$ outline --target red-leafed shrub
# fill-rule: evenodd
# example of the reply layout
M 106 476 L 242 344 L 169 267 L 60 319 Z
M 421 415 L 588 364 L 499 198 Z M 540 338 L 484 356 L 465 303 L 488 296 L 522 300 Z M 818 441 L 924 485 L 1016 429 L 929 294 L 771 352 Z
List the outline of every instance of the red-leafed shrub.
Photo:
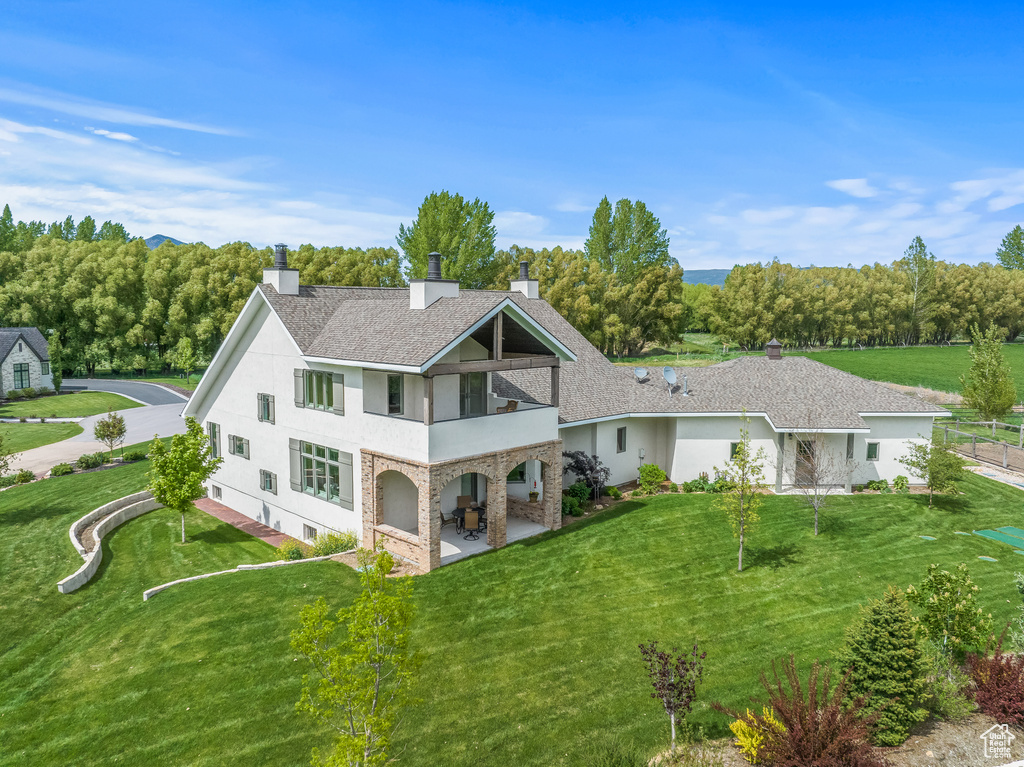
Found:
M 815 661 L 812 666 L 805 691 L 797 671 L 794 657 L 790 656 L 781 676 L 773 661 L 772 668 L 774 682 L 763 672 L 760 680 L 769 697 L 767 711 L 774 711 L 775 726 L 763 720 L 763 716 L 752 712 L 742 714 L 714 704 L 715 708 L 738 719 L 752 717 L 765 737 L 758 755 L 764 763 L 789 767 L 883 767 L 887 764 L 881 752 L 869 742 L 869 729 L 879 714 L 865 715 L 861 698 L 844 707 L 847 677 L 832 687 L 830 670 Z
M 971 693 L 980 711 L 993 717 L 1000 723 L 1024 726 L 1024 655 L 1009 655 L 1002 652 L 1002 639 L 1001 637 L 992 656 L 968 654 L 966 664 L 972 684 Z

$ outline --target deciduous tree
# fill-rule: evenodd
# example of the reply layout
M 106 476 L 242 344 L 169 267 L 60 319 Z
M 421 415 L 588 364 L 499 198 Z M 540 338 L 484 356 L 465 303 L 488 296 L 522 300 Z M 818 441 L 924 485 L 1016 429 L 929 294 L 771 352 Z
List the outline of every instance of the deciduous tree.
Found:
M 419 209 L 417 219 L 409 226 L 401 225 L 396 239 L 408 262 L 407 277 L 420 279 L 426 277 L 429 252 L 438 252 L 442 255 L 441 270 L 443 279 L 458 280 L 463 288 L 476 289 L 491 286 L 498 266 L 495 261 L 495 228 L 493 224 L 494 215 L 487 204 L 478 198 L 470 202 L 460 195 L 443 191 L 439 193 L 433 192 L 425 198 Z
M 53 387 L 56 393 L 60 395 L 63 377 L 63 370 L 64 352 L 59 333 L 54 331 L 48 340 L 48 351 L 50 359 L 50 368 Z
M 758 510 L 762 502 L 761 491 L 765 488 L 763 473 L 766 456 L 763 448 L 758 448 L 756 454 L 752 451 L 749 434 L 749 419 L 744 415 L 741 420 L 740 439 L 732 459 L 726 463 L 722 469 L 715 467 L 716 475 L 725 480 L 730 489 L 717 496 L 716 504 L 726 515 L 733 529 L 734 534 L 739 540 L 738 571 L 743 572 L 743 551 L 745 538 L 750 529 L 759 519 Z
M 992 636 L 992 614 L 986 616 L 978 604 L 979 587 L 972 582 L 966 563 L 960 563 L 954 572 L 939 569 L 939 564 L 930 564 L 925 578 L 919 587 L 909 586 L 906 593 L 908 601 L 922 610 L 922 616 L 913 620 L 924 630 L 927 637 L 942 653 L 962 659 L 965 652 L 972 648 L 983 648 Z
M 113 461 L 113 450 L 118 445 L 123 444 L 126 434 L 126 426 L 123 416 L 116 412 L 110 411 L 105 418 L 98 420 L 94 426 L 94 435 L 97 440 L 106 445 L 110 454 L 110 460 Z
M 994 420 L 1010 412 L 1016 400 L 1016 391 L 1010 371 L 1003 354 L 999 330 L 992 324 L 983 335 L 976 324 L 971 329 L 972 343 L 970 354 L 972 364 L 967 374 L 960 379 L 963 390 L 963 402 L 966 406 L 977 410 L 982 420 Z
M 814 514 L 814 535 L 818 534 L 820 513 L 827 505 L 830 498 L 837 492 L 843 491 L 855 466 L 855 462 L 846 458 L 845 454 L 829 446 L 824 434 L 813 434 L 807 439 L 800 440 L 804 445 L 798 445 L 796 457 L 796 474 L 804 480 L 797 487 Z
M 1024 230 L 1019 223 L 1003 238 L 996 252 L 996 256 L 1000 264 L 1008 269 L 1024 270 Z
M 173 356 L 175 365 L 180 369 L 184 371 L 186 383 L 188 382 L 191 372 L 196 366 L 198 362 L 198 357 L 189 338 L 186 336 L 181 338 L 176 347 Z
M 206 493 L 203 483 L 208 480 L 224 461 L 222 457 L 214 457 L 212 445 L 197 421 L 190 416 L 186 418 L 186 432 L 172 437 L 169 450 L 161 439 L 155 438 L 149 449 L 151 468 L 147 475 L 148 487 L 154 498 L 168 508 L 178 511 L 181 515 L 182 543 L 185 543 L 185 514 L 193 508 L 194 501 L 204 497 Z
M 308 713 L 334 731 L 334 743 L 329 753 L 313 750 L 313 765 L 376 767 L 390 762 L 394 734 L 401 724 L 406 706 L 410 701 L 409 689 L 419 661 L 409 650 L 409 636 L 413 613 L 411 598 L 412 583 L 409 577 L 393 579 L 387 577 L 393 567 L 392 555 L 383 549 L 373 552 L 362 549 L 358 554 L 363 590 L 350 608 L 340 610 L 333 619 L 323 596 L 301 609 L 300 627 L 291 634 L 291 647 L 310 662 L 313 671 L 303 677 L 301 697 L 296 708 Z
M 8 472 L 12 463 L 17 458 L 19 454 L 14 453 L 4 447 L 4 438 L 2 434 L 0 434 L 0 476 L 2 476 Z
M 958 490 L 957 483 L 964 478 L 964 459 L 942 443 L 934 442 L 930 444 L 907 441 L 908 454 L 896 459 L 916 476 L 924 480 L 929 490 L 929 506 L 931 506 L 934 492 L 956 494 Z
M 651 694 L 652 698 L 659 700 L 670 720 L 671 742 L 671 749 L 674 750 L 676 745 L 676 722 L 681 722 L 690 711 L 696 699 L 696 686 L 702 681 L 703 671 L 703 662 L 706 657 L 706 652 L 698 653 L 698 645 L 694 645 L 690 653 L 681 652 L 678 648 L 672 648 L 671 652 L 659 651 L 657 641 L 639 644 L 639 650 L 654 690 Z

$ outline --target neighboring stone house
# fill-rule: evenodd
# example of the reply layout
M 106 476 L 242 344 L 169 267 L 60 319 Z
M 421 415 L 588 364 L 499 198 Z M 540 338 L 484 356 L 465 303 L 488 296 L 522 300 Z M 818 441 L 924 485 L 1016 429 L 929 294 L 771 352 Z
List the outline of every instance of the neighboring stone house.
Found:
M 15 389 L 53 387 L 47 341 L 36 327 L 20 327 L 18 328 L 0 328 L 0 395 Z
M 641 463 L 657 463 L 678 483 L 729 461 L 746 411 L 752 442 L 766 450 L 777 493 L 802 484 L 797 453 L 811 445 L 810 434 L 850 463 L 841 485 L 897 476 L 907 440 L 926 439 L 939 408 L 805 358 L 781 357 L 773 344 L 767 357 L 747 357 L 713 366 L 636 375 L 632 369 L 614 366 L 538 295 L 538 284 L 523 271 L 508 291 L 461 290 L 457 282 L 440 279 L 439 262 L 432 256 L 430 276 L 401 289 L 299 286 L 297 270 L 287 268 L 285 250 L 279 246 L 276 262 L 250 297 L 183 412 L 202 422 L 224 463 L 209 484 L 213 499 L 295 537 L 309 539 L 322 530 L 357 530 L 367 547 L 382 539 L 389 549 L 429 570 L 441 564 L 441 516 L 452 511 L 461 495 L 487 505 L 487 545 L 504 546 L 507 526 L 525 519 L 538 530 L 561 526 L 562 450 L 585 450 L 611 467 L 613 485 L 635 480 Z

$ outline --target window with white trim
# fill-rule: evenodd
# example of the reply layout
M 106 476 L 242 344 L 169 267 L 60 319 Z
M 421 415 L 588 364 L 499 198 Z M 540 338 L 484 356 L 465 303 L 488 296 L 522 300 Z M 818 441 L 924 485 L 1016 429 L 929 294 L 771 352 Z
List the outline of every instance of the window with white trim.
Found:
M 260 485 L 262 490 L 277 495 L 277 475 L 267 470 L 261 469 L 260 472 Z
M 346 508 L 352 509 L 352 454 L 323 446 L 303 441 L 300 443 L 301 461 L 301 492 L 341 505 Z
M 879 442 L 867 442 L 866 460 L 874 462 L 879 460 Z
M 273 395 L 262 393 L 258 393 L 258 420 L 261 422 L 275 423 L 275 404 Z
M 317 529 L 307 524 L 303 524 L 303 539 L 308 542 L 311 542 L 315 540 L 318 534 Z
M 622 453 L 626 451 L 626 437 L 627 427 L 618 427 L 616 434 L 616 453 Z
M 735 460 L 740 449 L 742 442 L 730 442 L 730 449 L 729 460 L 731 461 Z
M 45 376 L 50 374 L 50 363 L 46 361 L 41 361 L 41 375 Z
M 333 375 L 327 372 L 306 370 L 304 376 L 305 407 L 323 410 L 334 410 L 334 398 Z
M 250 458 L 249 449 L 249 440 L 237 435 L 229 435 L 228 439 L 229 445 L 229 454 L 236 455 L 248 459 Z
M 215 485 L 211 485 L 211 498 L 214 500 L 222 500 L 222 490 L 220 486 Z
M 219 425 L 212 422 L 207 422 L 207 433 L 210 441 L 211 453 L 212 457 L 215 458 L 221 457 L 220 432 Z

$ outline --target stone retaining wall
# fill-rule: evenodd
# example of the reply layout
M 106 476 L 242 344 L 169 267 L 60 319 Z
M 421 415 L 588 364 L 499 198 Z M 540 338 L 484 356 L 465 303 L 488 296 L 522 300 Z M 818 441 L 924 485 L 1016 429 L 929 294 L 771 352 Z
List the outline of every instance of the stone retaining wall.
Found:
M 58 590 L 64 594 L 71 593 L 87 583 L 95 574 L 102 560 L 102 538 L 112 529 L 129 520 L 162 507 L 147 491 L 119 499 L 95 510 L 76 521 L 69 530 L 72 543 L 86 561 L 80 569 L 58 583 Z M 92 532 L 95 544 L 91 552 L 86 551 L 78 536 L 98 519 L 102 519 Z

